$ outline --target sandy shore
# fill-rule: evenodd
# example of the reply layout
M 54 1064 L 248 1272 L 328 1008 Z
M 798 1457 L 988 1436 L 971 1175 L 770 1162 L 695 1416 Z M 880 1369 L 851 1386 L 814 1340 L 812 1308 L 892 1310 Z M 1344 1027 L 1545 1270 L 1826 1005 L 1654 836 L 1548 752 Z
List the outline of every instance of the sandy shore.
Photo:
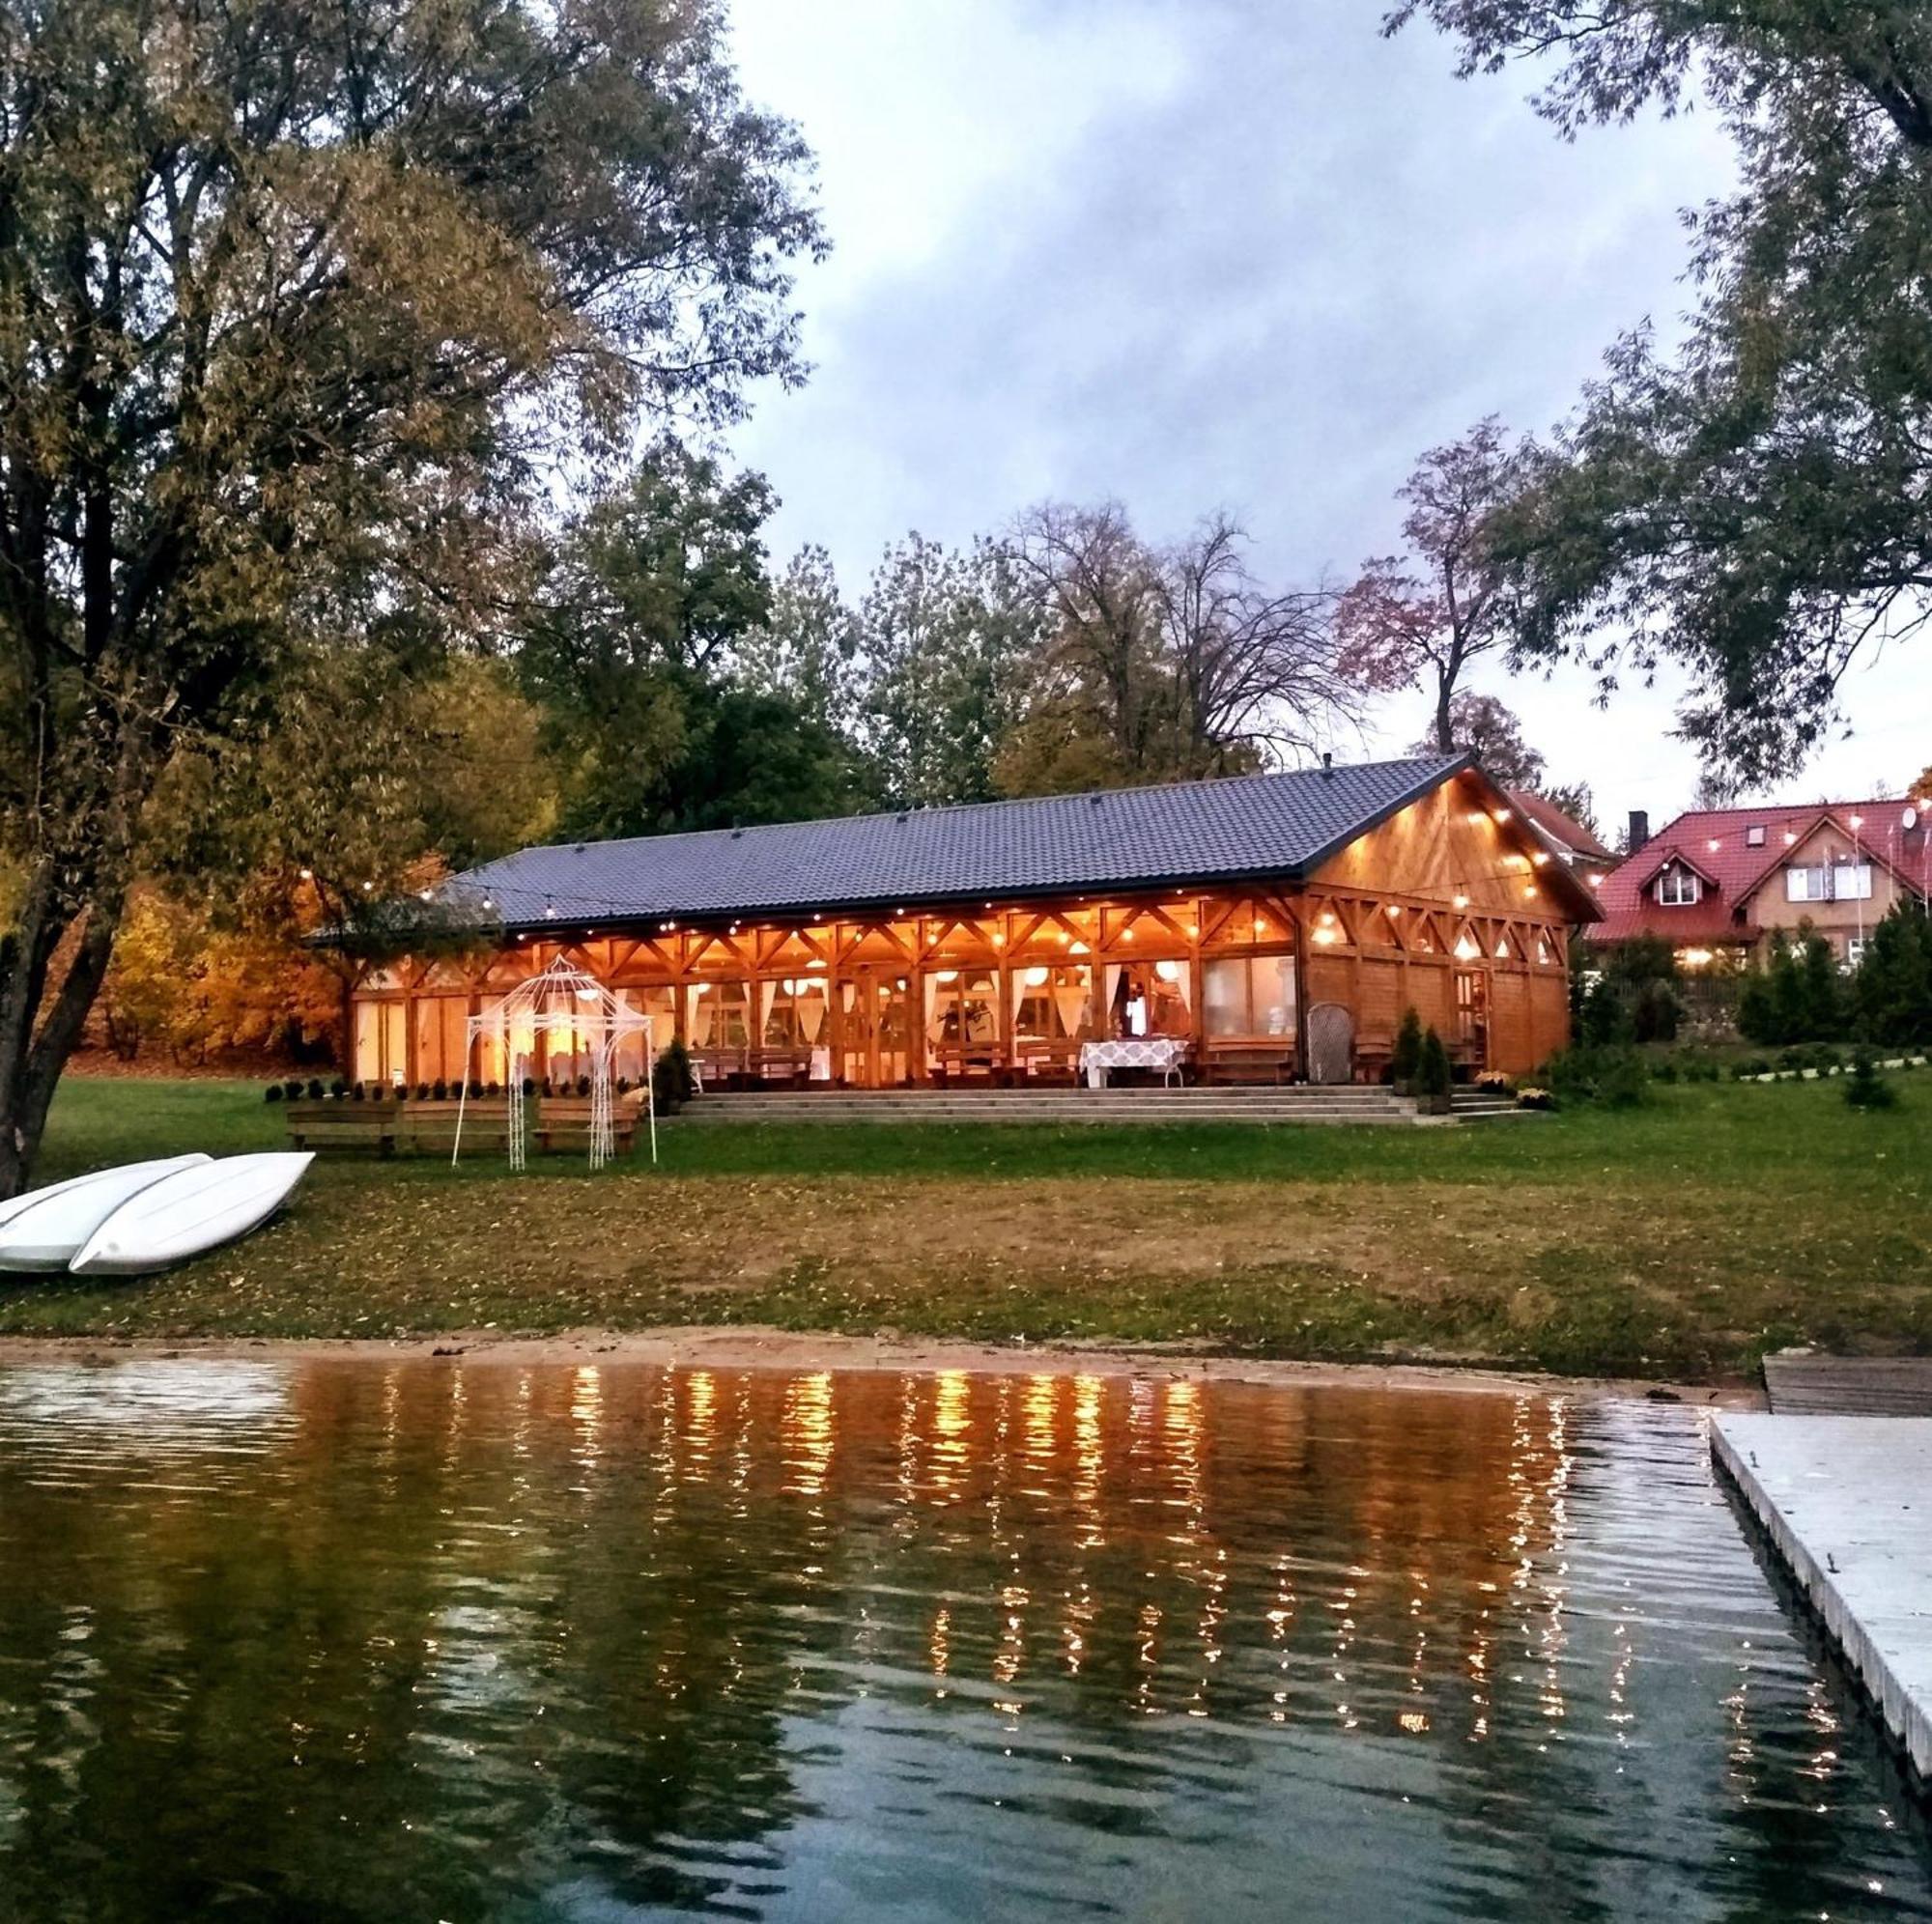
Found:
M 980 1344 L 796 1332 L 755 1327 L 687 1327 L 643 1334 L 584 1330 L 541 1337 L 517 1337 L 483 1331 L 411 1340 L 125 1340 L 0 1338 L 0 1365 L 55 1361 L 103 1363 L 156 1358 L 330 1361 L 461 1360 L 464 1365 L 634 1365 L 784 1371 L 961 1372 L 993 1374 L 1068 1373 L 1301 1387 L 1335 1386 L 1495 1395 L 1554 1395 L 1587 1399 L 1657 1397 L 1697 1405 L 1761 1409 L 1764 1397 L 1750 1384 L 1688 1386 L 1642 1380 L 1575 1378 L 1424 1364 L 1351 1365 L 1199 1355 L 1182 1349 Z

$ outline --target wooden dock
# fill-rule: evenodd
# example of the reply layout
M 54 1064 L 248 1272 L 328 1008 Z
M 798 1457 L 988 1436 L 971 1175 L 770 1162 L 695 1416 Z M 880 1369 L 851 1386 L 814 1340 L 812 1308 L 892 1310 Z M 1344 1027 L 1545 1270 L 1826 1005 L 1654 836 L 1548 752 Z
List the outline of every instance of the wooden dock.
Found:
M 1713 1417 L 1712 1447 L 1720 1470 L 1733 1483 L 1777 1556 L 1870 1696 L 1922 1789 L 1932 1785 L 1932 1418 L 1724 1412 Z
M 1763 1368 L 1769 1407 L 1775 1414 L 1932 1418 L 1932 1357 L 1888 1358 L 1850 1358 L 1794 1349 L 1767 1356 Z

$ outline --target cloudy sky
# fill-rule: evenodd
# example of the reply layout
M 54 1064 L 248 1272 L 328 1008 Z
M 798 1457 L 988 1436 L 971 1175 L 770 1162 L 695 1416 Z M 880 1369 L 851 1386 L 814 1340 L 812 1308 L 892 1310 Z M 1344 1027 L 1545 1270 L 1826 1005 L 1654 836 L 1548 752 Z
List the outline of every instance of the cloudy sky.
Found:
M 1347 575 L 1396 539 L 1395 491 L 1417 454 L 1494 411 L 1518 429 L 1543 429 L 1565 414 L 1616 331 L 1649 315 L 1667 329 L 1686 305 L 1679 207 L 1724 189 L 1728 151 L 1716 125 L 1698 117 L 1598 132 L 1566 146 L 1524 104 L 1531 75 L 1457 82 L 1449 44 L 1424 30 L 1382 42 L 1376 0 L 732 0 L 738 62 L 750 97 L 800 122 L 816 151 L 835 255 L 800 282 L 813 378 L 800 393 L 764 392 L 734 448 L 782 494 L 775 552 L 822 541 L 854 593 L 886 543 L 911 528 L 959 543 L 1037 498 L 1122 499 L 1148 536 L 1175 536 L 1210 509 L 1231 508 L 1250 529 L 1258 570 L 1285 586 Z M 1628 691 L 1601 713 L 1583 673 L 1513 681 L 1493 670 L 1473 684 L 1509 700 L 1558 778 L 1590 781 L 1606 830 L 1638 806 L 1658 819 L 1688 804 L 1697 769 L 1670 729 L 1671 691 Z M 1847 692 L 1854 732 L 1785 784 L 1791 794 L 1865 794 L 1905 781 L 1931 757 L 1932 659 L 1861 676 Z M 1367 750 L 1397 752 L 1425 730 L 1428 704 L 1415 694 L 1378 710 Z

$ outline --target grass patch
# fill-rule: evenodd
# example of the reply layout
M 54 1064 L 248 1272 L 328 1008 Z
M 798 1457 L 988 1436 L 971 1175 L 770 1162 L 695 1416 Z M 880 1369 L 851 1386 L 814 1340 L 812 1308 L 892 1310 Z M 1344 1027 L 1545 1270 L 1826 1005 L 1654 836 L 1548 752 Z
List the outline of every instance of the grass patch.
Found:
M 1836 1083 L 1676 1086 L 1643 1108 L 1447 1129 L 921 1125 L 667 1127 L 660 1170 L 639 1159 L 592 1177 L 574 1159 L 543 1159 L 518 1179 L 496 1161 L 319 1162 L 290 1215 L 243 1244 L 150 1282 L 0 1281 L 0 1331 L 106 1335 L 349 1336 L 723 1323 L 1004 1340 L 1174 1343 L 1239 1353 L 1342 1359 L 1414 1356 L 1706 1380 L 1749 1370 L 1765 1349 L 1801 1340 L 1882 1352 L 1932 1352 L 1932 1174 L 1926 1167 L 1932 1075 L 1899 1077 L 1899 1108 L 1872 1115 L 1849 1110 Z M 43 1175 L 196 1146 L 222 1152 L 281 1146 L 281 1117 L 253 1085 L 71 1080 L 56 1102 Z

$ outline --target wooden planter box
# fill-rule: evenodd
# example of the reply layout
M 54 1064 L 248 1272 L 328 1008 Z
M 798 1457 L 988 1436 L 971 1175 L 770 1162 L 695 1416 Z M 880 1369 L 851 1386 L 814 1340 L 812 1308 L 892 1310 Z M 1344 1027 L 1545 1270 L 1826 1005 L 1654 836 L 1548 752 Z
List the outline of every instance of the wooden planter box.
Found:
M 509 1143 L 508 1103 L 501 1095 L 460 1103 L 455 1099 L 357 1101 L 346 1098 L 288 1102 L 284 1111 L 293 1147 L 322 1152 L 452 1155 L 461 1109 L 463 1147 L 481 1153 L 507 1154 Z M 588 1153 L 592 1105 L 588 1098 L 573 1096 L 530 1097 L 526 1104 L 528 1146 L 536 1153 Z M 626 1155 L 632 1147 L 637 1121 L 637 1106 L 613 1099 L 613 1126 L 617 1153 Z

